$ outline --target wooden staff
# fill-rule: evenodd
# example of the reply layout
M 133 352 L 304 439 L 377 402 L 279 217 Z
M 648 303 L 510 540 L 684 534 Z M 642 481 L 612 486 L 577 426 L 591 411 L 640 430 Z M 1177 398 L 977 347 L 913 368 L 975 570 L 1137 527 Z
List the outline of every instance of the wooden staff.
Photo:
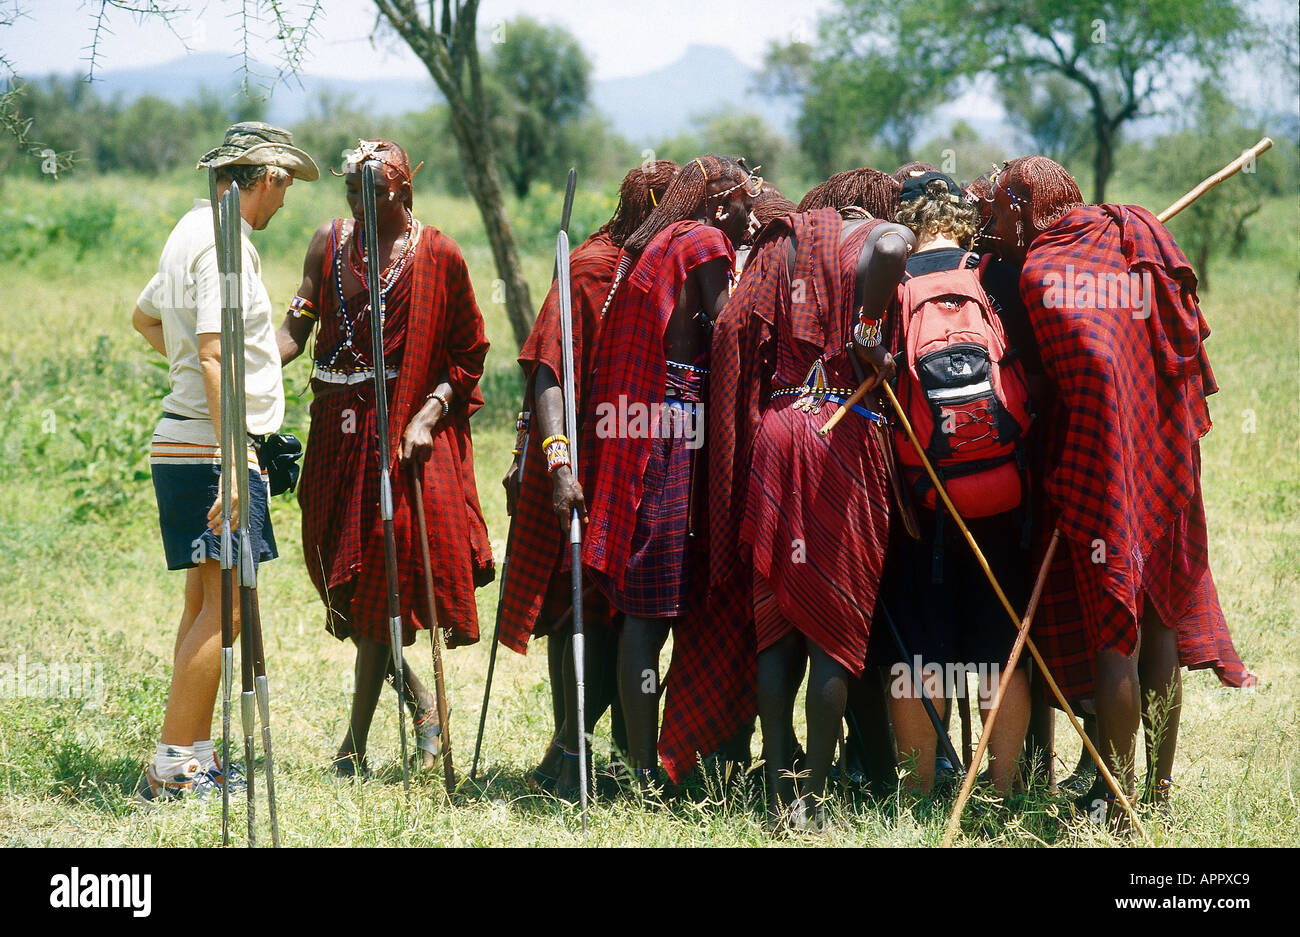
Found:
M 1247 164 L 1253 162 L 1256 157 L 1272 147 L 1273 141 L 1265 136 L 1256 145 L 1245 151 L 1240 156 L 1206 179 L 1167 208 L 1156 217 L 1160 222 L 1165 223 L 1211 189 L 1238 172 Z
M 1019 630 L 1021 623 L 1020 617 L 1011 605 L 981 550 L 948 495 L 887 380 L 882 385 L 898 418 L 945 506 L 958 526 L 1013 624 Z M 1135 828 L 1149 844 L 1150 839 L 1140 822 L 1130 802 L 1105 764 L 1101 756 L 1076 718 L 1032 640 L 1026 634 L 1025 643 L 1063 711 L 1095 761 L 1108 786 L 1128 815 Z
M 449 796 L 453 794 L 456 784 L 449 727 L 449 713 L 445 691 L 444 672 L 440 646 L 440 640 L 426 519 L 424 510 L 421 475 L 421 468 L 412 459 L 407 465 L 417 522 L 417 528 L 424 575 L 426 600 L 435 679 L 435 696 L 440 728 L 440 737 L 445 787 Z
M 977 745 L 973 756 L 968 759 L 965 778 L 950 816 L 942 845 L 946 848 L 951 846 L 960 824 L 960 818 L 975 782 L 980 762 L 991 739 L 994 726 L 1025 643 L 1045 585 L 1050 566 L 1059 542 L 1060 534 L 1058 527 L 1054 532 L 1040 567 L 1027 609 L 999 682 L 996 696 L 988 717 L 983 721 L 981 737 Z
M 818 431 L 818 436 L 825 439 L 843 417 L 849 411 L 865 397 L 876 377 L 872 376 L 865 379 L 853 393 L 827 421 L 825 425 Z

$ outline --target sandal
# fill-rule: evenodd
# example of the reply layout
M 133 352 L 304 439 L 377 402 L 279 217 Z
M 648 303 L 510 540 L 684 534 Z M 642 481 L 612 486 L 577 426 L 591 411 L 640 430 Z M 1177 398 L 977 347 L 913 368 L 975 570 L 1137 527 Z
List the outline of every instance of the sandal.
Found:
M 418 766 L 424 770 L 432 770 L 436 765 L 441 752 L 441 741 L 442 729 L 436 708 L 427 711 L 420 717 L 414 720 L 413 725 L 417 746 L 417 752 L 422 752 L 428 755 L 427 764 L 423 758 Z

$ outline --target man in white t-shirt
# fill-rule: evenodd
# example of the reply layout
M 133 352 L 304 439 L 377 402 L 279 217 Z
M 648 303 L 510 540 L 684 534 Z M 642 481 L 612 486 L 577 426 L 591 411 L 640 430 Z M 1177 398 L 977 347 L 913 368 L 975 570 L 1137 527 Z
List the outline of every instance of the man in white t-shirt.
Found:
M 170 389 L 151 443 L 151 466 L 168 569 L 187 569 L 183 612 L 174 649 L 173 679 L 156 756 L 148 767 L 145 800 L 172 799 L 188 792 L 202 794 L 219 784 L 221 767 L 216 763 L 210 729 L 220 675 L 221 583 L 219 563 L 220 453 L 214 428 L 220 422 L 221 351 L 221 299 L 210 202 L 198 199 L 169 235 L 156 273 L 138 299 L 132 323 L 154 349 L 168 357 Z M 295 178 L 314 181 L 319 169 L 307 154 L 291 145 L 291 133 L 259 122 L 244 122 L 228 129 L 223 145 L 209 152 L 197 167 L 216 169 L 219 196 L 235 181 L 239 186 L 243 233 L 241 289 L 245 336 L 247 434 L 258 437 L 278 430 L 285 410 L 280 361 L 269 297 L 262 282 L 260 257 L 247 235 L 264 228 L 283 203 L 286 190 Z M 251 443 L 247 450 L 251 505 L 233 504 L 233 511 L 247 510 L 255 562 L 275 558 L 276 548 L 268 511 L 267 487 Z M 230 765 L 231 781 L 238 780 L 237 766 Z M 236 605 L 234 625 L 238 634 L 239 610 Z

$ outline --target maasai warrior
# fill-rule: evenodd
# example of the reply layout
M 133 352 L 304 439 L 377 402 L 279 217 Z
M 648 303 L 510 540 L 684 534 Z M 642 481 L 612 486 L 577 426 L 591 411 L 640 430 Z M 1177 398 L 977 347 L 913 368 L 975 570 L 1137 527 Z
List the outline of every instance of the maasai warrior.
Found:
M 356 683 L 349 728 L 332 767 L 340 774 L 364 773 L 368 732 L 383 681 L 392 678 L 382 526 L 378 506 L 379 482 L 366 262 L 381 264 L 385 314 L 383 365 L 388 384 L 394 511 L 404 645 L 429 624 L 421 594 L 423 574 L 406 463 L 419 465 L 430 541 L 438 619 L 449 648 L 478 640 L 474 588 L 492 580 L 492 558 L 475 484 L 468 417 L 482 405 L 478 384 L 488 346 L 466 265 L 457 245 L 435 228 L 418 222 L 412 215 L 412 172 L 405 152 L 393 142 L 364 140 L 348 157 L 344 177 L 352 219 L 337 219 L 317 229 L 304 261 L 303 279 L 278 336 L 285 363 L 302 352 L 317 320 L 320 324 L 313 351 L 311 427 L 299 489 L 305 563 L 326 608 L 326 627 L 337 639 L 352 639 L 357 648 Z M 425 768 L 435 765 L 441 730 L 433 697 L 412 671 L 409 656 L 404 662 L 403 682 Z M 375 176 L 379 245 L 363 245 L 362 166 L 367 160 L 378 164 Z
M 965 185 L 964 196 L 977 208 L 979 227 L 973 250 L 990 258 L 983 272 L 983 285 L 998 305 L 1010 340 L 1025 370 L 1035 411 L 1039 415 L 1051 412 L 1051 382 L 1047 380 L 1019 290 L 1020 269 L 996 257 L 996 240 L 987 237 L 992 233 L 994 180 L 1000 169 L 995 166 Z M 1050 785 L 1054 783 L 1054 707 L 1040 672 L 1036 667 L 1029 669 L 1031 711 L 1025 747 L 1026 765 L 1029 772 L 1036 772 Z M 1031 426 L 1027 445 L 1032 504 L 1041 503 L 1043 468 L 1043 431 L 1041 415 Z M 1085 787 L 1093 781 L 1095 766 L 1086 748 L 1082 748 L 1070 787 L 1081 780 Z M 1079 719 L 1096 745 L 1095 718 L 1091 713 L 1079 712 Z
M 966 695 L 964 676 L 955 683 L 935 678 L 957 666 L 976 669 L 979 676 L 979 703 L 985 719 L 1016 634 L 990 584 L 952 522 L 940 517 L 941 503 L 928 507 L 913 497 L 919 539 L 900 533 L 892 537 L 883 600 L 894 616 L 910 660 L 891 641 L 877 647 L 889 646 L 896 692 L 891 693 L 890 708 L 900 758 L 916 763 L 907 784 L 929 795 L 936 775 L 936 736 L 919 694 L 923 691 L 942 714 L 951 693 Z M 1018 407 L 1026 402 L 1028 389 L 1021 365 L 1033 340 L 1015 282 L 1003 272 L 990 278 L 992 264 L 971 251 L 978 229 L 978 210 L 950 177 L 936 171 L 911 174 L 903 181 L 897 220 L 915 233 L 918 246 L 907 262 L 907 281 L 912 284 L 909 305 L 925 294 L 926 276 L 968 268 L 979 282 L 965 287 L 978 294 L 981 287 L 1006 336 L 1005 354 L 1000 354 L 1001 387 L 1019 387 Z M 1024 463 L 1028 413 L 1017 414 L 1024 425 L 1014 425 L 1015 452 L 1005 454 L 1001 465 L 993 466 L 994 458 L 975 461 L 985 470 L 964 475 L 965 484 L 996 471 L 999 483 L 984 483 L 975 499 L 977 516 L 965 518 L 1014 608 L 1022 608 L 1027 598 L 1028 536 Z M 990 745 L 993 785 L 1004 794 L 1011 790 L 1030 712 L 1027 658 L 1022 658 L 1003 700 Z M 907 401 L 924 392 L 907 368 L 899 378 L 899 399 Z M 913 491 L 931 486 L 920 467 L 905 470 L 906 481 Z M 1003 422 L 991 417 L 997 428 L 990 434 L 983 425 L 975 444 L 1003 433 Z M 911 669 L 916 660 L 928 671 L 921 687 L 915 686 Z M 901 323 L 890 347 L 905 347 Z M 995 510 L 987 501 L 995 490 L 1003 497 Z M 962 439 L 974 436 L 970 427 L 962 427 Z
M 140 295 L 133 313 L 133 325 L 169 363 L 169 392 L 163 401 L 163 413 L 152 438 L 150 460 L 168 569 L 187 569 L 183 612 L 174 648 L 173 680 L 155 757 L 146 770 L 145 799 L 168 799 L 211 791 L 222 781 L 211 738 L 211 722 L 221 670 L 220 470 L 221 458 L 215 427 L 220 427 L 222 362 L 220 344 L 222 301 L 211 208 L 207 201 L 197 201 L 169 235 L 156 274 Z M 198 167 L 216 169 L 219 195 L 236 182 L 240 190 L 247 431 L 257 436 L 278 431 L 284 410 L 284 397 L 270 301 L 261 279 L 260 255 L 248 239 L 250 231 L 264 229 L 281 206 L 293 178 L 315 181 L 319 170 L 307 154 L 293 146 L 290 132 L 255 121 L 230 126 L 222 145 L 206 154 Z M 238 527 L 237 511 L 247 511 L 255 563 L 277 557 L 268 508 L 268 488 L 252 444 L 246 449 L 251 505 L 239 505 L 232 490 L 232 527 Z M 239 765 L 231 764 L 226 772 L 233 787 L 243 785 Z M 234 631 L 240 631 L 239 602 L 234 604 Z M 233 462 L 238 471 L 243 465 L 243 446 Z
M 1180 667 L 1213 668 L 1224 685 L 1241 686 L 1254 683 L 1232 645 L 1209 568 L 1206 524 L 1200 481 L 1200 439 L 1211 426 L 1205 398 L 1217 389 L 1203 344 L 1210 331 L 1197 305 L 1195 274 L 1163 224 L 1139 206 L 1084 205 L 1076 183 L 1063 167 L 1043 157 L 1027 157 L 1008 163 L 995 181 L 993 236 L 1003 257 L 1022 266 L 1021 289 L 1047 374 L 1055 386 L 1055 408 L 1046 421 L 1045 515 L 1039 542 L 1056 527 L 1063 537 L 1034 626 L 1034 636 L 1064 694 L 1073 701 L 1094 698 L 1101 754 L 1131 796 L 1136 792 L 1135 741 L 1140 715 L 1148 720 L 1147 795 L 1160 801 L 1170 794 L 1181 697 Z M 1109 795 L 1097 786 L 1083 801 L 1088 812 L 1103 815 Z M 1153 712 L 1141 703 L 1155 699 Z
M 709 754 L 739 729 L 743 720 L 721 711 L 733 703 L 716 692 L 707 623 L 690 614 L 699 607 L 705 518 L 695 505 L 700 488 L 697 455 L 704 441 L 700 413 L 709 356 L 708 332 L 727 299 L 735 248 L 746 232 L 753 198 L 752 181 L 738 161 L 706 155 L 684 164 L 658 206 L 625 244 L 612 301 L 601 332 L 591 385 L 583 449 L 594 462 L 587 500 L 591 518 L 584 540 L 583 562 L 613 608 L 624 616 L 618 647 L 618 685 L 627 727 L 630 763 L 642 785 L 655 780 L 659 685 L 657 660 L 671 625 L 678 620 L 661 747 L 669 777 L 676 782 L 693 768 L 696 750 Z
M 709 398 L 714 420 L 710 438 L 711 474 L 711 630 L 727 633 L 752 613 L 769 814 L 773 824 L 802 825 L 812 801 L 822 796 L 845 710 L 848 676 L 862 674 L 889 530 L 890 490 L 879 404 L 868 396 L 824 439 L 816 434 L 858 385 L 858 370 L 879 382 L 891 375 L 894 366 L 881 340 L 883 320 L 914 239 L 906 228 L 877 220 L 845 222 L 833 208 L 784 216 L 768 224 L 713 339 L 715 378 Z M 796 692 L 809 660 L 807 773 L 796 786 L 793 774 L 792 718 Z
M 502 598 L 501 644 L 519 653 L 526 653 L 530 636 L 547 634 L 555 733 L 545 758 L 531 774 L 530 784 L 569 796 L 577 793 L 577 704 L 571 641 L 570 553 L 567 547 L 568 518 L 573 507 L 585 512 L 582 488 L 569 465 L 556 465 L 550 476 L 543 441 L 564 434 L 565 420 L 562 375 L 563 354 L 557 284 L 553 283 L 518 359 L 526 381 L 524 411 L 519 417 L 515 459 L 503 483 L 515 524 L 511 560 Z M 604 309 L 622 247 L 663 197 L 679 166 L 659 159 L 626 173 L 614 217 L 570 253 L 576 398 L 583 426 L 584 393 Z M 586 634 L 586 720 L 589 733 L 615 696 L 614 653 L 616 646 L 609 624 L 609 607 L 595 590 L 584 606 L 584 620 L 594 625 Z M 593 460 L 580 461 L 580 471 L 589 479 Z M 528 448 L 521 487 L 519 470 L 525 441 Z M 627 745 L 622 731 L 615 731 L 615 745 Z
M 828 207 L 835 208 L 847 217 L 853 216 L 852 208 L 867 212 L 865 216 L 859 214 L 855 217 L 868 217 L 887 220 L 893 218 L 897 210 L 901 184 L 892 177 L 875 169 L 864 167 L 835 174 L 809 191 L 797 206 L 800 213 Z

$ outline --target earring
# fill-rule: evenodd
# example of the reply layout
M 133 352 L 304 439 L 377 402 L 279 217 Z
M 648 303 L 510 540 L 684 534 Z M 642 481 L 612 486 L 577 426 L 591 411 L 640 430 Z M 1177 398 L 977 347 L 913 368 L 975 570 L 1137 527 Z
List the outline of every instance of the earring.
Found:
M 1023 226 L 1021 220 L 1018 218 L 1016 225 L 1017 243 L 1017 247 L 1023 247 Z
M 729 217 L 729 213 L 723 211 L 722 206 L 718 206 L 715 212 L 715 219 L 719 221 L 725 220 Z

